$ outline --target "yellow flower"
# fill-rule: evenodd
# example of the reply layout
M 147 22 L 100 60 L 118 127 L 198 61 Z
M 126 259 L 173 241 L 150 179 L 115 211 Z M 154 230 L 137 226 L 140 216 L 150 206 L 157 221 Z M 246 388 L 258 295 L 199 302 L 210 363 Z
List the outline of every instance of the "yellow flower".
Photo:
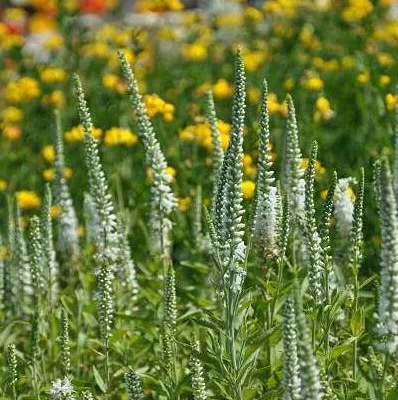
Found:
M 2 111 L 1 116 L 2 119 L 5 124 L 13 124 L 17 123 L 21 121 L 23 117 L 23 111 L 18 108 L 10 106 L 11 107 L 7 107 Z
M 323 190 L 322 192 L 321 190 L 320 196 L 322 200 L 326 200 L 327 195 L 328 191 L 329 190 Z
M 266 54 L 262 51 L 253 51 L 255 52 L 246 51 L 244 54 L 244 63 L 247 71 L 253 72 L 257 70 L 261 65 L 265 59 L 266 58 Z
M 328 120 L 334 117 L 334 113 L 330 106 L 330 104 L 329 100 L 325 97 L 321 96 L 316 101 L 315 106 L 316 110 L 314 116 L 315 121 L 319 121 L 320 119 L 324 120 Z
M 113 74 L 107 74 L 102 77 L 102 82 L 103 86 L 109 89 L 116 89 L 118 86 L 119 82 L 119 78 L 117 75 Z
M 284 89 L 289 92 L 290 91 L 294 88 L 295 84 L 295 82 L 293 78 L 290 77 L 286 79 L 283 84 Z
M 248 7 L 246 7 L 244 11 L 244 16 L 249 20 L 257 22 L 261 20 L 262 20 L 263 16 L 262 12 L 258 9 L 254 7 L 250 6 Z
M 244 180 L 242 183 L 242 188 L 243 196 L 245 199 L 249 199 L 253 198 L 255 190 L 255 184 L 253 181 L 249 180 Z
M 51 50 L 54 51 L 59 49 L 63 46 L 64 42 L 64 38 L 59 34 L 54 34 L 49 37 L 44 44 L 44 46 L 47 50 Z
M 324 87 L 324 82 L 318 75 L 311 73 L 308 74 L 303 78 L 301 82 L 303 87 L 308 90 L 311 91 L 321 91 Z
M 194 125 L 190 125 L 183 129 L 179 134 L 179 139 L 185 141 L 196 141 L 199 145 L 204 147 L 209 150 L 212 150 L 213 147 L 210 127 L 208 123 L 198 123 Z M 225 150 L 228 148 L 231 125 L 220 120 L 217 120 L 217 126 L 220 133 L 220 140 L 222 148 Z
M 54 146 L 52 145 L 48 145 L 44 146 L 41 152 L 44 159 L 48 162 L 53 162 L 55 158 L 55 153 Z
M 316 160 L 315 163 L 315 172 L 319 175 L 323 175 L 326 173 L 326 169 L 324 168 L 320 162 L 321 161 Z M 308 168 L 309 160 L 308 158 L 302 158 L 300 162 L 300 167 L 305 170 Z
M 51 205 L 50 213 L 52 218 L 54 218 L 54 219 L 58 217 L 61 211 L 59 207 L 54 205 L 52 207 Z
M 50 168 L 43 171 L 43 178 L 47 181 L 53 181 L 55 176 L 55 170 L 52 168 Z M 73 173 L 73 171 L 69 168 L 64 168 L 63 173 L 63 174 L 66 179 L 70 179 L 72 177 Z
M 40 199 L 35 192 L 31 191 L 27 191 L 26 190 L 22 191 L 18 191 L 16 194 L 18 203 L 21 209 L 34 209 L 40 207 L 41 203 Z
M 203 44 L 196 42 L 196 43 L 184 45 L 182 49 L 182 56 L 186 59 L 192 61 L 201 61 L 206 59 L 208 54 L 207 47 Z
M 59 109 L 63 108 L 65 104 L 65 100 L 64 93 L 60 90 L 56 90 L 54 91 L 48 95 L 43 97 L 43 104 L 46 105 L 52 106 L 57 109 Z
M 384 53 L 379 53 L 377 56 L 378 63 L 382 66 L 384 66 L 386 67 L 394 65 L 395 61 L 394 62 L 394 58 L 391 54 L 382 52 Z
M 7 182 L 5 180 L 1 179 L 0 180 L 0 191 L 2 192 L 6 190 L 7 186 Z
M 357 76 L 357 82 L 364 85 L 368 83 L 370 79 L 370 75 L 369 71 L 365 71 L 361 73 Z
M 386 107 L 388 111 L 392 111 L 396 109 L 398 100 L 396 95 L 389 93 L 387 95 L 386 93 L 385 99 Z
M 51 31 L 56 31 L 57 26 L 56 21 L 55 19 L 43 13 L 36 13 L 30 18 L 29 23 L 29 29 L 30 33 L 41 33 Z
M 248 99 L 250 103 L 254 104 L 258 104 L 260 100 L 261 96 L 261 90 L 255 87 L 250 87 L 248 90 Z
M 8 140 L 13 141 L 17 141 L 20 139 L 21 135 L 21 130 L 18 126 L 12 125 L 4 125 L 2 131 L 3 134 Z
M 66 78 L 66 73 L 64 69 L 60 68 L 50 67 L 49 67 L 42 69 L 40 72 L 40 79 L 44 82 L 48 83 L 63 82 Z
M 232 86 L 226 79 L 220 78 L 213 86 L 213 93 L 215 98 L 219 99 L 223 99 L 228 98 L 232 96 L 233 90 Z
M 387 75 L 381 75 L 379 78 L 379 84 L 381 87 L 385 87 L 389 85 L 391 81 L 391 78 Z
M 118 127 L 114 127 L 104 132 L 104 144 L 108 146 L 113 146 L 122 145 L 131 146 L 135 145 L 138 141 L 138 137 L 134 134 L 128 129 Z
M 189 210 L 190 206 L 192 202 L 192 198 L 188 196 L 189 197 L 180 198 L 178 201 L 178 207 L 180 211 L 184 212 L 188 210 Z
M 40 95 L 40 89 L 37 81 L 30 77 L 23 77 L 14 81 L 10 81 L 6 86 L 3 93 L 6 100 L 11 103 L 28 102 Z
M 156 94 L 149 94 L 144 96 L 144 101 L 149 117 L 152 118 L 158 114 L 162 114 L 164 119 L 168 122 L 172 121 L 174 117 L 174 113 L 175 109 L 174 105 L 168 103 L 162 99 Z
M 82 125 L 78 125 L 67 132 L 65 132 L 64 136 L 66 141 L 70 142 L 74 142 L 81 141 L 84 139 L 84 130 Z M 98 139 L 100 138 L 102 134 L 102 129 L 92 127 L 92 134 L 94 138 Z
M 174 182 L 175 181 L 176 171 L 173 167 L 168 166 L 165 170 L 165 174 L 169 177 L 170 181 L 170 182 Z
M 373 9 L 373 3 L 369 0 L 348 0 L 347 5 L 342 11 L 341 15 L 343 19 L 348 22 L 356 22 L 366 17 L 372 13 Z

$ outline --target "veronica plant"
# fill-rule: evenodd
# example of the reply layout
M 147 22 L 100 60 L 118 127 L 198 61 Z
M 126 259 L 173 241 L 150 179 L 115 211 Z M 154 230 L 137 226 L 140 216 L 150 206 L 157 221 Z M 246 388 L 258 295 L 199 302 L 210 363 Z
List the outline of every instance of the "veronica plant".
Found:
M 120 52 L 119 57 L 123 74 L 127 84 L 127 88 L 131 104 L 136 113 L 136 117 L 138 126 L 138 132 L 143 142 L 146 156 L 146 161 L 152 172 L 152 181 L 150 207 L 150 218 L 149 225 L 151 233 L 153 249 L 160 254 L 167 261 L 170 257 L 170 248 L 171 244 L 170 239 L 172 224 L 170 216 L 177 203 L 170 186 L 170 178 L 166 173 L 167 163 L 146 110 L 145 105 L 139 92 L 137 82 L 134 74 L 124 54 Z M 166 267 L 164 273 L 166 275 Z

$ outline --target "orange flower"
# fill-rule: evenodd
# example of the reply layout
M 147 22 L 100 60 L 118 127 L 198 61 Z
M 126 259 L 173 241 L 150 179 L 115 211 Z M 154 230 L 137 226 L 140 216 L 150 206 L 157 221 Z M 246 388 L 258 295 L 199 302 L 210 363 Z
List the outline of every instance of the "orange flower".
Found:
M 103 15 L 106 11 L 106 2 L 103 0 L 80 0 L 80 11 L 83 13 L 99 15 Z

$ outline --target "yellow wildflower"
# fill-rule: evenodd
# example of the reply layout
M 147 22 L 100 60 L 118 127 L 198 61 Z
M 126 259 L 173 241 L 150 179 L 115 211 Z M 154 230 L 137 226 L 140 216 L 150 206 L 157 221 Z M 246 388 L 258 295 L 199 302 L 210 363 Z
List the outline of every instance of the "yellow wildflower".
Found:
M 54 205 L 52 207 L 51 205 L 50 213 L 52 218 L 54 218 L 54 219 L 58 217 L 61 211 L 59 207 Z
M 36 13 L 30 18 L 28 27 L 30 32 L 33 33 L 41 33 L 51 31 L 56 31 L 57 26 L 56 21 L 55 19 L 43 13 Z
M 52 168 L 48 168 L 50 169 L 45 169 L 43 172 L 43 178 L 47 181 L 53 181 L 53 180 L 55 176 L 55 170 Z M 63 176 L 67 179 L 70 179 L 73 175 L 73 171 L 69 168 L 64 168 L 63 172 Z
M 108 146 L 113 146 L 122 145 L 131 146 L 135 145 L 138 141 L 138 137 L 135 135 L 128 129 L 118 127 L 114 127 L 104 132 L 104 144 Z
M 395 61 L 393 56 L 389 53 L 381 52 L 383 53 L 379 53 L 377 56 L 378 63 L 382 66 L 387 67 L 394 65 Z
M 197 42 L 192 44 L 187 44 L 182 47 L 182 56 L 186 59 L 192 61 L 201 61 L 206 59 L 208 54 L 207 47 L 203 44 Z
M 226 79 L 220 78 L 213 86 L 213 93 L 215 98 L 219 99 L 223 99 L 228 98 L 232 96 L 233 90 L 232 86 Z
M 189 197 L 180 198 L 178 201 L 178 207 L 180 211 L 184 212 L 188 210 L 189 210 L 190 206 L 192 202 L 192 198 L 188 196 Z
M 65 100 L 64 93 L 60 90 L 56 90 L 54 91 L 48 95 L 43 97 L 43 104 L 46 105 L 52 106 L 57 109 L 62 109 L 65 105 Z
M 27 191 L 26 190 L 22 191 L 18 191 L 16 194 L 18 203 L 21 209 L 34 209 L 40 207 L 41 203 L 40 199 L 35 192 L 31 191 Z
M 6 86 L 3 93 L 6 100 L 11 103 L 28 102 L 40 95 L 40 89 L 37 81 L 30 77 L 23 77 L 14 81 L 10 81 Z
M 366 17 L 372 13 L 373 9 L 373 3 L 369 0 L 348 0 L 347 5 L 342 11 L 341 17 L 347 22 L 356 22 Z
M 322 96 L 316 100 L 315 106 L 316 110 L 314 115 L 314 119 L 315 121 L 324 120 L 328 120 L 334 117 L 334 113 L 330 106 L 330 102 L 326 97 Z
M 264 51 L 255 51 L 251 52 L 247 50 L 244 54 L 244 63 L 247 71 L 253 72 L 259 69 L 259 68 L 264 61 L 266 57 Z
M 396 95 L 389 93 L 387 95 L 386 93 L 385 99 L 386 107 L 388 111 L 392 111 L 396 109 L 398 100 Z
M 63 82 L 66 78 L 66 73 L 64 69 L 60 68 L 50 67 L 49 67 L 42 69 L 40 72 L 40 79 L 44 82 L 48 83 Z
M 244 180 L 242 183 L 242 188 L 243 196 L 245 199 L 249 199 L 253 198 L 255 190 L 255 184 L 253 181 L 249 180 Z
M 44 159 L 48 162 L 53 162 L 55 158 L 55 153 L 54 146 L 52 145 L 48 145 L 44 146 L 41 152 Z
M 84 130 L 82 125 L 77 125 L 79 126 L 74 127 L 69 131 L 65 132 L 64 136 L 66 141 L 70 142 L 74 142 L 81 141 L 84 139 Z M 92 132 L 93 137 L 97 139 L 99 139 L 100 138 L 102 134 L 102 130 L 98 128 L 93 127 Z
M 357 76 L 357 82 L 364 85 L 368 83 L 370 79 L 370 75 L 369 71 L 365 71 L 361 73 Z
M 262 20 L 263 16 L 262 12 L 258 9 L 254 7 L 250 6 L 248 7 L 246 7 L 244 11 L 244 16 L 249 20 L 257 22 L 261 20 Z
M 308 73 L 302 80 L 301 82 L 303 87 L 308 90 L 311 91 L 321 91 L 324 87 L 324 83 L 322 79 L 317 75 L 313 73 Z
M 102 77 L 102 82 L 103 86 L 109 89 L 115 89 L 118 87 L 119 83 L 119 78 L 117 75 L 113 74 L 107 74 Z
M 4 179 L 0 179 L 0 190 L 1 192 L 5 191 L 7 187 L 7 183 Z
M 18 108 L 10 106 L 11 107 L 6 107 L 3 111 L 2 109 L 1 117 L 2 121 L 6 124 L 13 124 L 17 123 L 21 121 L 23 117 L 23 111 Z
M 144 101 L 149 117 L 152 118 L 158 114 L 162 114 L 164 119 L 168 122 L 172 121 L 174 117 L 174 113 L 175 109 L 174 105 L 168 103 L 162 99 L 156 94 L 149 94 L 144 96 Z
M 381 87 L 385 87 L 389 85 L 391 81 L 391 78 L 387 75 L 381 75 L 379 78 L 379 84 Z
M 250 87 L 248 90 L 248 101 L 253 104 L 258 104 L 260 100 L 261 96 L 261 90 L 255 87 Z
M 18 126 L 12 125 L 4 125 L 2 131 L 3 134 L 8 140 L 13 141 L 17 141 L 20 139 L 21 135 L 21 130 Z
M 284 81 L 283 85 L 284 89 L 289 92 L 290 91 L 294 88 L 295 84 L 295 82 L 293 78 L 289 77 Z

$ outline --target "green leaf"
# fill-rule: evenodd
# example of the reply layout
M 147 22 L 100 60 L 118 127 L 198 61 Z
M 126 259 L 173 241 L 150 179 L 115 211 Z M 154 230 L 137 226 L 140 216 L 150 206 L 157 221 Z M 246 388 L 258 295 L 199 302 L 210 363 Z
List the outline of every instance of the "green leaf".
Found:
M 93 366 L 94 377 L 96 382 L 98 386 L 104 394 L 105 392 L 106 394 L 107 389 L 106 385 L 100 374 L 96 368 L 97 367 Z
M 364 330 L 365 328 L 364 317 L 363 308 L 361 308 L 357 310 L 356 311 L 351 318 L 350 325 L 353 336 L 358 337 L 359 337 Z

